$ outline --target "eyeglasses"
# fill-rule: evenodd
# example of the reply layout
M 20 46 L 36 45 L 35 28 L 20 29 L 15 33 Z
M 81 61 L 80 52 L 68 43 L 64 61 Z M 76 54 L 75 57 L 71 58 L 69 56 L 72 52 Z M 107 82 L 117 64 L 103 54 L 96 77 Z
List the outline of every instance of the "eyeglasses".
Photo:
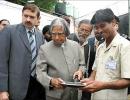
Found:
M 65 34 L 63 33 L 51 33 L 53 37 L 54 36 L 65 36 Z
M 90 30 L 86 30 L 86 29 L 79 28 L 79 29 L 81 32 L 90 33 Z

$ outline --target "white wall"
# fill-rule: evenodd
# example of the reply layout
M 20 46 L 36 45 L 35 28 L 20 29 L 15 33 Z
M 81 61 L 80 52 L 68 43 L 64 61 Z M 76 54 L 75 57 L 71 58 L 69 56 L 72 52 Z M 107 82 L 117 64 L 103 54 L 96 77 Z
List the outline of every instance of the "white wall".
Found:
M 80 12 L 78 13 L 79 15 L 77 19 L 78 20 L 87 19 L 91 19 L 93 15 L 97 10 L 107 8 L 111 8 L 116 16 L 122 15 L 123 14 L 128 13 L 128 0 L 64 0 L 67 2 L 73 5 L 76 9 L 77 10 Z

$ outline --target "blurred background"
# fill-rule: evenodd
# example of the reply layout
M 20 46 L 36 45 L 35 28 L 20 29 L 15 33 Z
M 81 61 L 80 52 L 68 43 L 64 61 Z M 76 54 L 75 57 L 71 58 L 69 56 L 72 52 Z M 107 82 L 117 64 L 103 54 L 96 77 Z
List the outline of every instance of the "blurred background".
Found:
M 11 24 L 16 24 L 20 22 L 21 22 L 21 14 L 22 14 L 21 10 L 24 4 L 25 5 L 27 3 L 33 3 L 37 5 L 40 8 L 41 12 L 41 18 L 40 22 L 39 29 L 42 29 L 45 25 L 50 24 L 52 20 L 58 17 L 60 17 L 67 16 L 70 20 L 70 27 L 71 33 L 75 32 L 76 26 L 80 20 L 85 19 L 91 19 L 96 10 L 107 8 L 111 8 L 115 14 L 115 15 L 119 17 L 120 21 L 119 25 L 120 23 L 121 28 L 119 28 L 119 31 L 123 34 L 129 35 L 129 12 L 130 6 L 129 0 L 91 0 L 0 0 L 0 10 L 1 16 L 0 14 L 0 19 L 7 19 L 9 20 Z

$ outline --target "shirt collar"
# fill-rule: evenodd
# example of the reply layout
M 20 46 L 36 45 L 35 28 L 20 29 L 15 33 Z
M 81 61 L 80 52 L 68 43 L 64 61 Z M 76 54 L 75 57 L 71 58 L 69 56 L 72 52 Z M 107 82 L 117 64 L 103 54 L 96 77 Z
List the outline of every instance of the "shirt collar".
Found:
M 64 42 L 65 43 L 62 43 L 61 47 L 64 48 L 66 46 L 67 38 L 66 39 Z
M 35 33 L 35 29 L 34 26 L 31 30 L 27 28 L 26 29 L 27 34 L 29 30 L 30 31 L 32 31 L 30 32 Z
M 80 46 L 84 47 L 87 43 L 88 45 L 88 39 L 86 39 L 86 41 Z
M 102 46 L 104 46 L 102 47 L 106 48 L 106 51 L 107 50 L 111 48 L 112 47 L 116 47 L 118 44 L 120 35 L 119 34 L 118 32 L 112 41 L 107 48 L 106 47 L 106 42 L 104 42 Z

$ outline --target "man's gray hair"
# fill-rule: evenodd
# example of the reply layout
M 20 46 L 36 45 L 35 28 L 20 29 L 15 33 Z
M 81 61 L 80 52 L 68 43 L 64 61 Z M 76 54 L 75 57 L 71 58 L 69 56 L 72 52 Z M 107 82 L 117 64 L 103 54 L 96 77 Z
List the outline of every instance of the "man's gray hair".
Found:
M 70 31 L 67 23 L 64 19 L 60 18 L 57 18 L 53 20 L 50 26 L 50 34 L 54 26 L 58 26 L 57 25 L 62 27 L 64 31 L 64 33 L 67 37 L 70 33 Z
M 81 20 L 78 25 L 79 28 L 81 24 L 91 24 L 90 20 L 86 19 L 82 20 Z

